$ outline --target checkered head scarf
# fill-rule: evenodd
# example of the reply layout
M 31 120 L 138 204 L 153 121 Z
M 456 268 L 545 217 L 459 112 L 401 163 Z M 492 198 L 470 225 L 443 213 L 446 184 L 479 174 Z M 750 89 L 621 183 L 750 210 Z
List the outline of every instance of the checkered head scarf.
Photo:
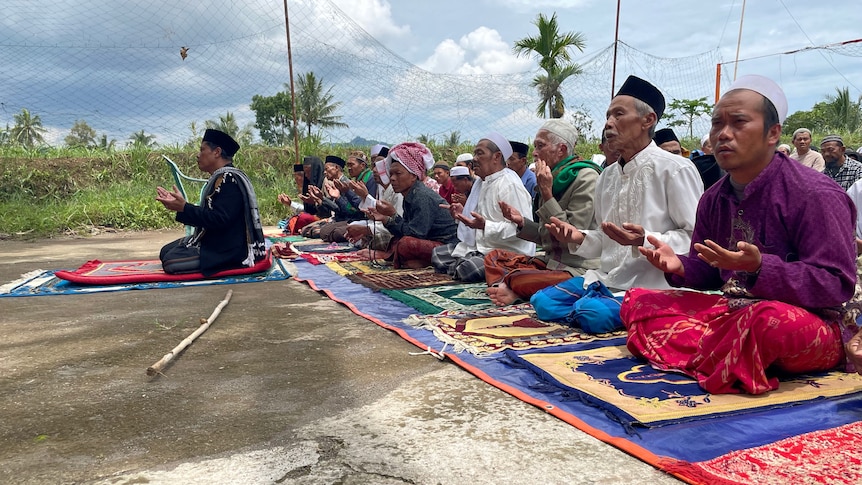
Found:
M 430 151 L 424 144 L 417 142 L 405 142 L 394 146 L 390 149 L 386 159 L 386 167 L 388 173 L 393 161 L 401 163 L 407 171 L 417 176 L 420 181 L 426 179 L 427 171 L 435 164 L 433 156 Z

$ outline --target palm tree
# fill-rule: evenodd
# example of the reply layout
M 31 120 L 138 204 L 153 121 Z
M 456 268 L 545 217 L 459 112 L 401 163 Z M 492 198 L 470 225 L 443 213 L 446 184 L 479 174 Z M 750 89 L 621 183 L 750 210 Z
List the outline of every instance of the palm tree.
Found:
M 836 88 L 836 95 L 832 96 L 827 96 L 827 109 L 828 123 L 833 130 L 845 130 L 849 133 L 855 133 L 862 125 L 862 95 L 856 102 L 851 99 L 848 86 L 842 89 Z
M 341 122 L 341 116 L 333 114 L 342 102 L 332 102 L 335 95 L 331 94 L 332 86 L 324 92 L 323 81 L 317 78 L 312 71 L 304 74 L 300 74 L 297 83 L 298 92 L 296 101 L 299 119 L 307 125 L 307 136 L 311 137 L 311 125 L 317 125 L 322 128 L 341 127 L 349 127 L 346 123 Z M 289 84 L 284 86 L 289 89 Z
M 44 142 L 42 134 L 48 131 L 42 125 L 41 119 L 39 115 L 33 115 L 26 109 L 22 108 L 21 113 L 13 115 L 15 124 L 9 133 L 10 142 L 22 145 L 26 148 L 31 148 L 37 144 Z
M 537 114 L 544 117 L 561 118 L 565 111 L 565 103 L 560 90 L 561 83 L 568 78 L 580 74 L 581 70 L 579 66 L 571 62 L 571 55 L 569 50 L 572 46 L 582 52 L 585 47 L 585 41 L 582 34 L 574 32 L 560 33 L 555 12 L 549 19 L 540 13 L 534 23 L 539 31 L 538 36 L 529 36 L 515 42 L 513 50 L 517 56 L 534 56 L 538 58 L 539 67 L 545 71 L 544 75 L 537 75 L 533 81 L 533 86 L 537 88 L 541 101 L 537 108 Z
M 116 145 L 116 139 L 110 139 L 109 141 L 107 134 L 103 133 L 100 138 L 96 145 L 96 147 L 100 149 L 108 152 L 113 151 Z
M 138 132 L 133 133 L 129 138 L 130 144 L 133 148 L 151 148 L 156 145 L 155 140 L 156 136 L 154 135 L 146 134 L 143 129 Z
M 219 121 L 207 120 L 205 122 L 206 128 L 216 129 L 228 134 L 236 140 L 242 145 L 249 145 L 253 139 L 252 124 L 248 124 L 240 129 L 233 113 L 228 111 L 224 116 L 219 116 Z
M 562 68 L 554 68 L 545 74 L 538 74 L 533 80 L 531 85 L 537 88 L 541 99 L 536 109 L 537 116 L 546 117 L 546 113 L 550 113 L 550 118 L 562 118 L 565 113 L 565 100 L 560 88 L 563 82 L 570 77 L 579 75 L 582 71 L 579 65 L 571 64 Z

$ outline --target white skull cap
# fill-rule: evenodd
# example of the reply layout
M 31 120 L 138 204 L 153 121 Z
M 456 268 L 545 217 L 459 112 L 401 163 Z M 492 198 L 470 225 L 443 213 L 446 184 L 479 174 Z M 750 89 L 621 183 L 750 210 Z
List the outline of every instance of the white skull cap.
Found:
M 747 89 L 758 93 L 770 100 L 776 109 L 779 119 L 779 123 L 783 124 L 786 118 L 788 110 L 788 104 L 786 96 L 780 86 L 770 79 L 766 77 L 758 75 L 745 75 L 734 81 L 726 92 L 739 89 Z

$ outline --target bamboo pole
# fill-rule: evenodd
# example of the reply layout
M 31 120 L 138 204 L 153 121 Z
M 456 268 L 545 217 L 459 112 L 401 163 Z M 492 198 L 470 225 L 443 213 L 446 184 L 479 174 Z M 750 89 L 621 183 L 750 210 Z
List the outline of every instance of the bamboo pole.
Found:
M 295 163 L 298 164 L 302 163 L 299 148 L 299 128 L 297 122 L 297 115 L 295 94 L 292 58 L 291 41 L 289 24 L 288 7 L 287 0 L 283 0 L 284 11 L 285 15 L 285 22 L 289 70 L 291 97 L 293 123 L 294 131 L 293 135 L 295 152 Z
M 162 371 L 167 364 L 171 362 L 173 358 L 194 342 L 195 339 L 205 332 L 218 316 L 223 308 L 229 303 L 232 295 L 232 290 L 228 290 L 226 296 L 218 305 L 207 319 L 201 319 L 201 326 L 194 332 L 183 340 L 173 349 L 162 357 L 158 362 L 147 368 L 146 372 L 148 376 L 153 376 L 157 374 L 162 375 Z

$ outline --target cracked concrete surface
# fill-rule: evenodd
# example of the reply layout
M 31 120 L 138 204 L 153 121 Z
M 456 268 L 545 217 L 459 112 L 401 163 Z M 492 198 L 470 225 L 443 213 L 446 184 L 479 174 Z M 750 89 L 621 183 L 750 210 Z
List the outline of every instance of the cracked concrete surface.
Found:
M 454 365 L 428 356 L 409 356 L 414 346 L 298 283 L 289 281 L 65 296 L 0 298 L 0 483 L 88 483 L 111 484 L 165 483 L 404 484 L 504 483 L 509 484 L 671 484 L 679 481 L 484 383 Z M 161 245 L 181 235 L 177 230 L 36 241 L 0 241 L 0 285 L 32 270 L 76 267 L 88 259 L 152 259 Z M 148 378 L 144 370 L 194 330 L 200 317 L 209 314 L 230 287 L 235 296 L 210 329 L 177 358 L 164 377 Z

